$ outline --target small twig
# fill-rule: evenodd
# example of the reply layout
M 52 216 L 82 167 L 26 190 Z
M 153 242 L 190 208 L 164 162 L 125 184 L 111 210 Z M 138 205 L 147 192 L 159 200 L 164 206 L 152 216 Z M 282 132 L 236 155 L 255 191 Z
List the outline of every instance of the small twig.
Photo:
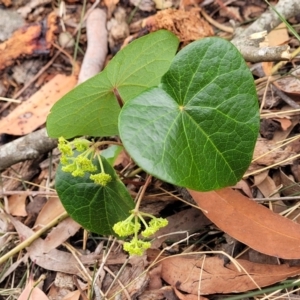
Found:
M 300 107 L 300 105 L 298 104 L 283 92 L 277 87 L 275 82 L 273 82 L 272 85 L 275 92 L 282 100 L 292 107 L 296 109 L 299 109 Z
M 99 276 L 104 269 L 105 265 L 112 250 L 116 241 L 116 238 L 114 238 L 108 250 L 108 251 L 103 253 L 102 261 L 96 274 L 93 281 L 92 282 L 92 286 L 95 290 L 96 281 Z M 98 291 L 100 292 L 102 297 L 105 297 L 104 293 L 100 290 Z M 109 237 L 109 242 L 111 239 L 111 237 Z
M 257 201 L 264 201 L 262 202 L 271 201 L 276 201 L 293 200 L 299 200 L 300 198 L 300 196 L 288 196 L 284 197 L 275 197 L 269 198 L 271 197 L 261 198 L 253 198 L 250 200 Z
M 21 100 L 11 99 L 13 98 L 0 97 L 0 100 L 3 101 L 17 103 L 21 103 Z
M 77 276 L 73 275 L 73 280 L 75 285 L 79 291 L 81 296 L 83 299 L 84 300 L 89 300 L 88 298 L 83 291 L 77 279 Z
M 253 175 L 258 174 L 266 170 L 273 169 L 271 168 L 277 167 L 282 164 L 286 163 L 286 162 L 294 160 L 299 157 L 300 157 L 300 154 L 296 154 L 298 155 L 295 155 L 286 159 L 271 165 L 260 169 L 255 171 L 244 174 L 243 178 L 246 178 Z
M 38 195 L 53 196 L 57 196 L 57 194 L 56 192 L 46 191 L 0 191 L 0 197 L 2 196 L 19 195 L 25 195 L 34 197 Z
M 124 292 L 125 296 L 128 300 L 132 299 L 129 294 L 126 288 L 118 278 L 118 274 L 119 276 L 121 269 L 116 276 L 108 267 L 104 267 L 104 270 L 107 272 L 114 278 L 113 282 L 113 284 L 116 280 L 122 289 L 122 292 Z M 123 264 L 122 268 L 124 266 Z
M 31 244 L 43 234 L 48 230 L 59 223 L 60 222 L 68 217 L 68 216 L 67 212 L 65 212 L 63 213 L 54 219 L 42 228 L 36 232 L 31 236 L 22 242 L 17 246 L 7 253 L 1 257 L 0 258 L 0 265 L 2 264 L 11 257 L 27 247 Z
M 0 147 L 0 171 L 5 169 L 10 166 L 24 160 L 31 160 L 37 158 L 41 154 L 46 153 L 56 147 L 57 143 L 57 139 L 52 139 L 47 136 L 46 129 L 44 128 L 15 140 Z
M 92 279 L 90 275 L 84 266 L 79 257 L 77 253 L 76 254 L 76 249 L 73 248 L 69 243 L 65 242 L 64 241 L 63 246 L 64 246 L 69 250 L 79 265 L 81 269 L 83 276 L 85 276 L 85 279 L 91 282 L 92 282 Z
M 225 32 L 229 33 L 233 33 L 234 31 L 234 29 L 232 27 L 226 26 L 222 24 L 219 23 L 209 16 L 204 10 L 205 9 L 201 9 L 200 13 L 201 13 L 204 18 L 212 25 L 217 28 Z

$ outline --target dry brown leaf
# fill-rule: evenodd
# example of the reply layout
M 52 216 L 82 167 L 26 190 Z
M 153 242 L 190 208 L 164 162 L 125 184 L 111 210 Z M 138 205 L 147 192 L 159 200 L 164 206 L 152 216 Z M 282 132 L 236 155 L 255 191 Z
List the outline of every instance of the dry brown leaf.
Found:
M 185 43 L 203 38 L 203 37 L 212 36 L 214 35 L 213 29 L 204 19 L 200 18 L 199 9 L 194 8 L 189 11 L 185 11 L 170 9 L 163 10 L 152 16 L 151 16 L 144 20 L 143 25 L 145 27 L 151 32 L 156 31 L 160 29 L 165 29 L 170 31 L 174 33 L 179 38 L 181 42 Z
M 274 120 L 280 123 L 282 130 L 286 131 L 292 124 L 291 120 L 286 118 L 274 118 Z
M 255 19 L 261 15 L 265 10 L 266 9 L 262 4 L 261 2 L 259 6 L 255 5 L 251 5 L 250 3 L 246 3 L 248 4 L 243 7 L 243 16 L 245 20 L 251 20 Z
M 107 11 L 108 19 L 110 19 L 112 14 L 116 7 L 116 6 L 119 2 L 119 0 L 104 0 L 104 3 L 107 8 Z
M 79 300 L 80 296 L 81 295 L 79 290 L 74 290 L 76 291 L 73 291 L 66 295 L 62 300 Z
M 265 179 L 258 184 L 257 183 L 257 187 L 263 195 L 263 196 L 267 198 L 272 197 L 280 197 L 280 195 L 277 191 L 277 188 L 275 183 L 273 179 L 269 176 L 268 175 Z
M 246 196 L 250 197 L 248 198 L 253 198 L 253 195 L 250 187 L 246 180 L 242 180 L 244 179 L 240 180 L 234 187 L 236 189 L 242 190 Z
M 58 247 L 69 238 L 69 237 L 74 235 L 81 227 L 81 226 L 72 219 L 71 218 L 67 218 L 59 223 L 56 227 L 51 230 L 51 231 L 44 240 L 43 245 L 44 250 L 43 248 L 44 253 L 49 251 L 57 247 Z
M 10 0 L 1 0 L 0 3 L 2 3 L 7 7 L 11 6 L 12 5 L 12 1 Z
M 207 225 L 211 224 L 211 221 L 207 219 L 203 213 L 199 209 L 191 208 L 180 212 L 172 216 L 167 218 L 168 220 L 168 226 L 165 227 L 156 232 L 153 237 L 156 238 L 151 244 L 151 248 L 156 248 L 160 247 L 163 242 L 167 239 L 170 239 L 176 241 L 186 238 L 188 234 L 192 233 L 202 228 Z
M 280 174 L 281 182 L 283 186 L 282 191 L 281 191 L 284 196 L 292 196 L 299 195 L 300 191 L 300 187 L 298 182 L 297 184 L 293 179 L 288 176 L 281 170 L 280 169 Z
M 283 23 L 282 23 L 279 25 L 270 32 L 268 33 L 267 38 L 267 39 L 269 46 L 277 46 L 282 45 L 288 42 L 290 39 L 286 25 Z
M 29 281 L 19 297 L 18 300 L 49 300 L 47 296 L 43 293 L 43 291 L 36 287 L 34 287 L 34 282 L 32 278 L 30 278 Z
M 148 273 L 149 277 L 149 283 L 147 287 L 147 290 L 157 290 L 161 288 L 162 288 L 161 271 L 161 265 L 156 265 L 155 267 L 151 269 Z
M 288 149 L 284 149 L 280 147 L 272 141 L 267 140 L 262 138 L 258 138 L 255 147 L 253 157 L 253 161 L 250 166 L 249 170 L 257 169 L 257 165 L 264 166 L 269 166 L 274 164 L 277 163 L 280 165 L 285 165 L 293 163 L 291 162 L 293 161 L 288 161 L 284 163 L 280 163 L 283 161 L 297 154 L 293 151 Z
M 243 22 L 243 19 L 240 14 L 240 9 L 236 7 L 230 6 L 226 6 L 224 5 L 220 10 L 220 16 L 225 17 L 230 17 L 228 18 L 233 19 L 240 23 Z
M 50 250 L 48 253 L 44 252 L 49 250 L 47 243 L 43 239 L 39 238 L 33 242 L 27 249 L 29 255 L 31 260 L 35 262 L 35 264 L 47 270 L 58 271 L 64 273 L 73 274 L 82 277 L 82 272 L 80 268 L 79 264 L 73 255 L 69 253 L 55 249 Z M 18 233 L 22 238 L 24 240 L 28 238 L 34 234 L 33 230 L 32 230 L 16 219 L 9 215 L 7 215 L 13 225 Z M 107 260 L 107 264 L 123 264 L 126 259 L 126 255 L 122 253 L 118 253 L 117 251 L 112 251 L 108 259 Z M 83 265 L 94 265 L 96 261 L 100 261 L 102 259 L 102 255 L 89 254 L 87 255 L 81 255 L 79 258 Z M 5 277 L 9 275 L 9 273 L 5 273 Z
M 292 99 L 296 101 L 300 101 L 300 79 L 299 81 L 300 70 L 298 69 L 296 69 L 296 70 L 292 72 L 290 76 L 285 76 L 278 79 L 273 83 L 278 88 L 289 95 Z
M 14 216 L 20 216 L 24 217 L 27 216 L 26 207 L 26 203 L 27 195 L 23 194 L 19 194 L 21 195 L 13 195 L 8 198 L 8 201 L 9 213 Z
M 184 11 L 185 10 L 189 10 L 189 8 L 194 7 L 199 7 L 200 5 L 203 1 L 204 0 L 180 0 L 179 7 L 179 9 Z
M 300 225 L 277 214 L 251 200 L 230 188 L 225 188 L 220 190 L 208 192 L 198 192 L 190 190 L 188 191 L 200 208 L 204 210 L 207 217 L 222 230 L 237 240 L 262 253 L 280 258 L 291 259 L 300 259 Z
M 173 287 L 175 293 L 179 300 L 207 300 L 209 299 L 205 297 L 192 294 L 184 294 L 179 291 L 175 286 L 174 289 Z
M 134 299 L 133 295 L 138 295 L 142 293 L 146 288 L 148 284 L 149 278 L 148 273 L 144 272 L 146 267 L 148 264 L 146 255 L 141 256 L 131 256 L 126 267 L 122 271 L 118 279 L 126 288 L 126 293 L 130 296 L 127 297 L 119 283 L 117 282 L 114 284 L 106 295 L 108 299 L 113 299 L 116 294 L 120 294 L 120 299 Z M 104 281 L 100 287 L 102 291 L 106 291 L 110 287 L 111 281 Z
M 272 141 L 278 145 L 279 145 L 285 142 L 288 137 L 290 137 L 290 135 L 295 126 L 299 124 L 300 120 L 300 116 L 298 115 L 296 116 L 286 116 L 285 119 L 288 119 L 291 123 L 291 125 L 287 128 L 284 130 L 277 130 L 274 134 L 273 139 Z M 283 112 L 286 107 L 285 105 L 283 108 L 282 106 L 281 112 Z M 290 152 L 291 148 L 288 146 L 286 149 L 288 148 Z M 290 107 L 288 106 L 289 107 L 288 109 L 290 110 Z M 278 119 L 282 119 L 284 118 L 280 118 Z M 276 120 L 275 118 L 274 120 Z
M 179 290 L 190 294 L 197 295 L 199 289 L 201 295 L 221 293 L 243 292 L 260 287 L 267 286 L 296 275 L 300 274 L 300 267 L 290 267 L 287 265 L 271 265 L 254 263 L 244 260 L 237 259 L 237 261 L 248 273 L 257 284 L 256 286 L 244 271 L 239 272 L 235 266 L 231 263 L 224 266 L 224 260 L 217 257 L 208 257 L 196 259 L 190 256 L 178 256 L 176 257 L 169 257 L 161 262 L 162 266 L 162 278 L 172 286 L 176 286 Z
M 274 63 L 272 62 L 263 62 L 261 63 L 262 69 L 263 71 L 265 76 L 271 76 L 272 74 L 272 70 Z
M 43 207 L 38 216 L 35 222 L 34 229 L 38 230 L 43 227 L 47 224 L 52 220 L 62 214 L 65 210 L 61 203 L 60 199 L 57 197 L 51 197 Z
M 253 175 L 254 186 L 257 186 L 258 185 L 265 180 L 268 175 L 269 171 L 267 171 L 269 170 L 262 172 L 254 176 Z
M 38 24 L 33 24 L 20 29 L 14 32 L 14 33 L 10 39 L 0 44 L 0 70 L 1 70 L 13 64 L 19 58 L 35 54 L 39 55 L 43 53 L 48 53 L 54 41 L 55 33 L 57 29 L 56 21 L 57 17 L 54 12 L 48 15 L 47 20 L 47 30 L 45 34 L 43 31 L 43 27 L 42 23 Z
M 0 133 L 5 133 L 15 135 L 24 135 L 30 133 L 40 126 L 44 124 L 52 106 L 57 101 L 74 87 L 75 87 L 77 81 L 76 76 L 69 76 L 58 74 L 47 83 L 37 92 L 21 104 L 6 117 L 0 120 Z

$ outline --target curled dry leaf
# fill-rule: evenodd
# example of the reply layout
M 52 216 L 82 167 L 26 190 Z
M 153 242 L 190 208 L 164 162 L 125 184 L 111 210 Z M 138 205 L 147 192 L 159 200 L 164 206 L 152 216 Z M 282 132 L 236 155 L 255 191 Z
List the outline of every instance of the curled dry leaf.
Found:
M 153 235 L 153 238 L 157 238 L 151 243 L 151 248 L 156 248 L 160 247 L 163 242 L 167 239 L 170 239 L 174 241 L 178 241 L 187 237 L 187 235 L 192 233 L 212 223 L 207 219 L 205 215 L 198 209 L 194 208 L 189 209 L 185 210 L 175 214 L 175 215 L 168 217 L 168 226 L 162 228 Z
M 11 38 L 0 45 L 0 70 L 1 70 L 15 63 L 16 59 L 26 56 L 35 54 L 37 55 L 49 53 L 50 48 L 51 48 L 54 41 L 55 33 L 57 29 L 56 20 L 57 17 L 55 13 L 50 13 L 47 18 L 47 30 L 45 34 L 43 31 L 43 24 L 33 24 L 15 31 Z
M 259 264 L 239 259 L 235 260 L 248 272 L 249 276 L 243 271 L 238 271 L 235 265 L 231 263 L 224 266 L 224 260 L 217 257 L 208 257 L 196 258 L 189 256 L 179 256 L 175 257 L 169 257 L 161 261 L 162 267 L 162 271 L 161 275 L 164 280 L 181 291 L 191 294 L 197 295 L 199 290 L 201 295 L 223 293 L 242 292 L 270 285 L 290 277 L 300 274 L 300 267 L 290 267 L 287 265 L 275 265 Z
M 79 290 L 74 290 L 76 291 L 73 291 L 67 294 L 62 300 L 79 300 L 81 295 L 81 294 Z
M 257 169 L 262 167 L 260 166 L 269 166 L 274 164 L 277 163 L 282 166 L 283 165 L 291 164 L 293 160 L 282 163 L 282 161 L 283 161 L 295 155 L 296 153 L 290 149 L 290 151 L 288 148 L 284 149 L 273 142 L 266 139 L 260 138 L 258 138 L 256 144 L 254 151 L 253 157 L 253 161 L 250 166 L 248 171 L 256 170 Z
M 270 176 L 266 176 L 265 179 L 256 185 L 257 187 L 263 195 L 263 196 L 267 198 L 270 197 L 280 197 L 280 195 L 277 191 L 278 189 L 274 181 Z
M 156 31 L 160 29 L 165 29 L 170 31 L 177 35 L 181 42 L 188 43 L 188 42 L 200 39 L 204 37 L 213 36 L 214 34 L 212 27 L 203 19 L 201 17 L 200 19 L 199 10 L 194 8 L 188 11 L 185 11 L 169 9 L 163 10 L 152 16 L 151 16 L 144 20 L 143 25 L 145 27 L 151 32 Z
M 300 191 L 300 187 L 298 183 L 296 183 L 292 177 L 293 176 L 287 176 L 281 169 L 280 172 L 280 177 L 282 185 L 282 194 L 285 196 L 292 196 L 299 195 Z
M 291 259 L 300 259 L 300 225 L 279 215 L 274 213 L 265 207 L 251 200 L 230 188 L 225 188 L 220 190 L 208 192 L 200 192 L 189 190 L 189 192 L 200 208 L 204 210 L 207 217 L 222 230 L 237 240 L 262 253 L 280 258 Z
M 292 72 L 290 76 L 284 76 L 281 78 L 276 80 L 275 83 L 277 88 L 278 88 L 289 95 L 293 100 L 298 101 L 300 100 L 300 83 L 299 79 L 300 71 L 298 68 L 296 70 Z

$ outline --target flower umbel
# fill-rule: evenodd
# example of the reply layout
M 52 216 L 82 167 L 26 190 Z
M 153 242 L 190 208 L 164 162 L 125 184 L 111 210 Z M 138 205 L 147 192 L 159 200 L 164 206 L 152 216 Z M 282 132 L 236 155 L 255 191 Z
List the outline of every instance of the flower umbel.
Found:
M 79 168 L 84 171 L 87 172 L 93 172 L 97 170 L 96 166 L 92 163 L 91 159 L 88 158 L 81 155 L 80 155 L 76 157 L 75 160 L 78 167 Z
M 90 179 L 94 181 L 95 183 L 100 185 L 102 186 L 106 186 L 112 179 L 111 175 L 110 175 L 106 173 L 97 173 L 99 174 L 94 174 L 90 175 Z
M 73 152 L 71 143 L 66 140 L 65 138 L 61 137 L 58 140 L 58 148 L 62 153 L 65 156 L 73 156 Z
M 145 242 L 134 237 L 130 242 L 125 242 L 123 246 L 124 250 L 128 252 L 129 252 L 130 255 L 141 255 L 145 252 L 144 251 L 151 247 L 151 243 L 149 242 Z
M 73 143 L 77 151 L 82 152 L 87 150 L 92 143 L 92 142 L 85 139 L 79 138 L 78 138 L 74 140 Z
M 93 143 L 85 139 L 76 139 L 70 142 L 64 138 L 60 136 L 58 147 L 62 154 L 60 161 L 63 166 L 62 171 L 71 173 L 75 177 L 83 177 L 86 172 L 95 172 L 97 169 L 93 162 L 93 159 L 95 151 L 96 150 L 89 146 Z M 75 147 L 77 151 L 82 152 L 76 156 L 72 149 Z
M 113 226 L 113 230 L 121 237 L 128 236 L 134 234 L 133 239 L 129 242 L 125 242 L 123 247 L 125 251 L 129 252 L 130 255 L 142 255 L 144 251 L 150 247 L 152 243 L 138 239 L 138 234 L 141 228 L 141 222 L 146 228 L 141 232 L 142 236 L 147 237 L 151 236 L 161 228 L 167 225 L 168 221 L 162 218 L 157 218 L 152 215 L 145 213 L 139 211 L 133 210 L 130 215 L 126 220 L 118 222 Z M 144 220 L 144 216 L 150 217 L 151 219 L 149 223 Z
M 122 237 L 131 235 L 132 234 L 139 231 L 141 227 L 141 224 L 138 222 L 133 222 L 132 220 L 134 216 L 132 215 L 130 215 L 126 220 L 118 222 L 113 226 L 113 230 L 120 236 Z

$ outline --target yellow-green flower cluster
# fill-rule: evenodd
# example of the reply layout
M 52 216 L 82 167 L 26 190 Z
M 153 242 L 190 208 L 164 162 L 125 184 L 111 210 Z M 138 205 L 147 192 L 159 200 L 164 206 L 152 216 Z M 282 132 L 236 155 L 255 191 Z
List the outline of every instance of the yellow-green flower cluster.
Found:
M 112 178 L 109 174 L 105 173 L 99 173 L 97 174 L 92 174 L 90 177 L 91 181 L 92 180 L 97 184 L 101 185 L 102 186 L 106 186 L 112 179 Z
M 101 170 L 101 172 L 96 174 L 91 174 L 89 178 L 95 182 L 95 183 L 100 185 L 105 186 L 113 179 L 109 174 L 105 173 L 102 161 L 100 155 L 96 153 L 96 149 L 90 146 L 94 143 L 85 139 L 76 139 L 70 142 L 61 136 L 58 141 L 58 147 L 62 154 L 61 158 L 60 160 L 63 166 L 62 171 L 71 173 L 75 177 L 83 177 L 87 172 L 92 173 L 97 171 L 97 167 L 93 161 L 94 157 L 98 157 L 99 162 Z M 73 149 L 74 148 L 79 152 L 83 152 L 75 156 Z
M 130 216 L 126 220 L 118 222 L 113 226 L 113 230 L 120 236 L 123 237 L 128 236 L 134 234 L 133 239 L 129 242 L 125 242 L 123 247 L 125 251 L 129 252 L 130 255 L 142 255 L 146 249 L 150 248 L 151 244 L 150 242 L 146 242 L 142 240 L 138 239 L 138 233 L 141 227 L 141 221 L 145 228 L 141 233 L 143 237 L 148 237 L 152 235 L 157 232 L 161 228 L 167 226 L 168 222 L 166 219 L 161 218 L 157 218 L 152 215 L 148 214 L 138 211 L 132 211 Z M 145 221 L 144 217 L 149 217 L 152 219 L 148 223 Z
M 140 233 L 145 237 L 148 237 L 152 235 L 161 228 L 162 228 L 168 225 L 168 223 L 167 219 L 161 218 L 155 218 L 155 217 L 151 219 L 149 223 L 149 227 L 148 225 L 145 230 Z
M 129 236 L 130 235 L 134 234 L 140 230 L 141 226 L 140 222 L 136 221 L 135 215 L 133 214 L 132 214 L 125 220 L 121 221 L 117 223 L 113 226 L 113 230 L 121 237 Z
M 144 251 L 151 247 L 151 243 L 149 242 L 145 242 L 134 237 L 130 242 L 125 242 L 123 246 L 124 250 L 126 251 L 131 255 L 141 255 L 145 252 Z

